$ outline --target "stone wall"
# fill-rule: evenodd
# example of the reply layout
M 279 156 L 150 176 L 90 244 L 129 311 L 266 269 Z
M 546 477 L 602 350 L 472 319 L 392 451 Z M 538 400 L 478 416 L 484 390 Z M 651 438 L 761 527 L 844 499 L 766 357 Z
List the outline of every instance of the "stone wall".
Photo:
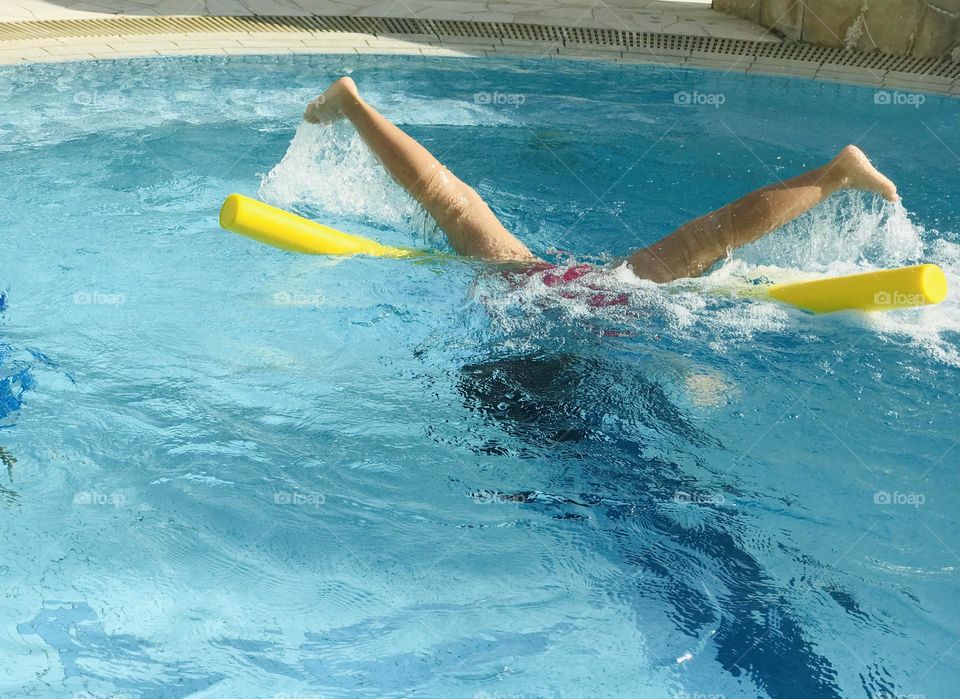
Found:
M 770 28 L 788 39 L 835 47 L 928 57 L 948 57 L 960 62 L 960 0 L 714 0 L 713 5 L 715 9 L 739 16 Z

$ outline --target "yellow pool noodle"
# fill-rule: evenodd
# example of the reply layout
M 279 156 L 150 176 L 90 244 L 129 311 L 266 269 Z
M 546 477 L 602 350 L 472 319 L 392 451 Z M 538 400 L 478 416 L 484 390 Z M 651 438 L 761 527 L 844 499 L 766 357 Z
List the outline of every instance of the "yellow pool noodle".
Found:
M 817 314 L 846 310 L 879 311 L 940 303 L 947 294 L 947 282 L 942 269 L 933 263 L 810 281 L 774 285 L 749 296 L 762 295 Z M 225 229 L 288 251 L 312 254 L 339 255 L 368 255 L 393 258 L 425 257 L 432 254 L 422 250 L 385 246 L 369 238 L 348 234 L 239 194 L 231 194 L 223 204 L 220 214 L 220 225 Z
M 225 200 L 220 213 L 220 226 L 227 230 L 288 251 L 311 254 L 340 255 L 366 255 L 395 258 L 419 257 L 428 254 L 418 250 L 387 246 L 365 237 L 348 234 L 239 194 L 232 194 Z
M 816 313 L 828 313 L 845 310 L 875 311 L 890 310 L 940 303 L 947 295 L 947 282 L 943 270 L 935 264 L 923 264 L 912 266 L 803 282 L 774 285 L 766 290 L 768 296 L 782 302 Z

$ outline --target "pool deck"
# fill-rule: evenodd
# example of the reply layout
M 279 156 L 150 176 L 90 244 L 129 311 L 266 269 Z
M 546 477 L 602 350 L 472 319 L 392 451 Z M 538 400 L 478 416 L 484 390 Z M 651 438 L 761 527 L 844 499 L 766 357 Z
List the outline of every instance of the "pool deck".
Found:
M 0 9 L 0 22 L 101 18 L 105 15 L 141 16 L 305 16 L 316 15 L 384 17 L 414 17 L 430 19 L 560 25 L 677 33 L 744 39 L 779 40 L 765 28 L 711 9 L 711 0 L 493 0 L 484 2 L 471 0 L 4 0 Z
M 960 96 L 960 65 L 947 60 L 913 59 L 822 48 L 786 42 L 766 28 L 713 10 L 709 0 L 382 0 L 3 0 L 0 4 L 0 64 L 13 64 L 171 55 L 233 55 L 275 53 L 408 54 L 427 56 L 527 56 L 673 65 L 796 77 Z

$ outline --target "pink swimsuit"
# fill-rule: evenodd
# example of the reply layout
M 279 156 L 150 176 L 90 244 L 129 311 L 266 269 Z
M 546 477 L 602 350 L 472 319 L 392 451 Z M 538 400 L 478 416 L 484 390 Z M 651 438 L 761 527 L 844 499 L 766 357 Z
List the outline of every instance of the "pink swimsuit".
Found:
M 541 274 L 543 283 L 549 287 L 560 287 L 568 285 L 582 278 L 595 269 L 591 264 L 577 264 L 562 270 L 556 265 L 549 263 L 543 262 L 532 265 L 521 272 L 526 278 Z M 614 295 L 598 287 L 588 283 L 587 288 L 598 293 L 591 294 L 586 300 L 589 306 L 596 308 L 624 305 L 628 303 L 628 296 L 623 293 Z M 583 295 L 570 291 L 561 291 L 559 295 L 569 299 L 583 298 Z M 505 272 L 504 276 L 508 278 L 516 272 Z

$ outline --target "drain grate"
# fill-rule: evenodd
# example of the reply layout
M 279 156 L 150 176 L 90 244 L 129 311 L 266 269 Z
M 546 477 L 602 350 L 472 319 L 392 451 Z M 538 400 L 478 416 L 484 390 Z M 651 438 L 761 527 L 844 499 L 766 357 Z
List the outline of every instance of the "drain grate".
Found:
M 809 62 L 881 72 L 892 71 L 945 78 L 953 80 L 960 78 L 960 62 L 947 58 L 921 58 L 880 53 L 868 53 L 796 43 L 758 41 L 620 30 L 614 29 L 409 18 L 389 18 L 346 16 L 213 16 L 179 17 L 165 16 L 136 18 L 128 17 L 0 23 L 0 41 L 4 40 L 209 32 L 346 32 L 373 35 L 428 35 L 443 43 L 444 37 L 499 41 L 509 40 L 565 45 L 590 46 L 689 55 L 693 54 Z

